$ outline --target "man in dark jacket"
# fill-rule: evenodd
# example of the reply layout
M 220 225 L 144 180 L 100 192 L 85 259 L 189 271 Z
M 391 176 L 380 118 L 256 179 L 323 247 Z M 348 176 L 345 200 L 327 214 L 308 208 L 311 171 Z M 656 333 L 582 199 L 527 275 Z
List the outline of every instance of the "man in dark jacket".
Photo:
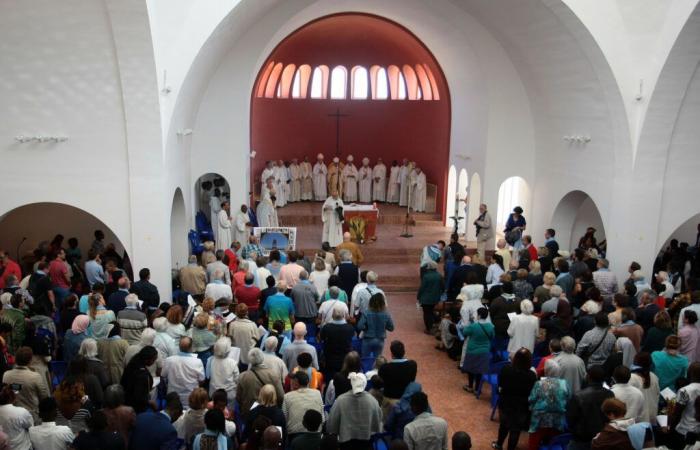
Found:
M 131 292 L 137 295 L 139 299 L 144 302 L 144 309 L 148 308 L 150 313 L 157 309 L 160 303 L 160 299 L 158 289 L 154 284 L 150 283 L 150 271 L 148 268 L 144 268 L 139 271 L 139 281 L 135 282 L 131 288 Z
M 496 337 L 502 340 L 508 338 L 507 330 L 511 320 L 508 317 L 508 313 L 520 313 L 520 299 L 516 298 L 513 292 L 513 286 L 511 281 L 502 283 L 502 291 L 501 295 L 492 301 L 490 307 L 490 313 L 492 322 L 495 328 Z
M 417 299 L 423 310 L 423 317 L 425 328 L 425 333 L 430 334 L 435 320 L 434 313 L 435 306 L 440 300 L 444 287 L 444 282 L 442 277 L 437 270 L 437 263 L 431 261 L 426 264 L 426 270 L 421 279 L 421 283 L 417 295 Z
M 415 381 L 417 373 L 417 365 L 416 361 L 405 358 L 405 345 L 400 341 L 396 340 L 391 342 L 390 349 L 392 360 L 381 366 L 378 375 L 384 382 L 384 396 L 389 399 L 396 400 L 400 399 L 403 395 L 406 388 L 410 383 Z
M 470 273 L 474 273 L 476 276 L 476 280 L 470 282 L 473 283 L 485 284 L 485 280 L 486 272 L 483 273 L 483 280 L 481 271 L 473 264 L 470 256 L 464 256 L 462 260 L 462 264 L 455 270 L 450 281 L 447 296 L 449 300 L 455 300 L 461 289 L 465 283 L 468 283 L 468 277 Z
M 129 293 L 130 284 L 129 280 L 126 276 L 122 276 L 117 282 L 118 290 L 109 296 L 107 302 L 107 308 L 113 311 L 116 315 L 120 311 L 126 308 L 126 297 Z
M 595 365 L 587 369 L 587 386 L 573 395 L 567 404 L 566 416 L 572 435 L 572 440 L 569 448 L 578 449 L 589 449 L 591 440 L 602 430 L 607 421 L 601 410 L 601 405 L 606 399 L 615 397 L 611 391 L 603 387 L 605 372 L 601 366 Z

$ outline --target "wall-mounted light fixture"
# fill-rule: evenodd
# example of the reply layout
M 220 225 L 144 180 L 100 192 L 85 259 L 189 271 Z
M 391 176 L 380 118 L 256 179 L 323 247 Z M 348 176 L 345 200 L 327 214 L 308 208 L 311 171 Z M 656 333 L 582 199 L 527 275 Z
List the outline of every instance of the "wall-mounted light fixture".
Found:
M 193 132 L 193 130 L 189 128 L 186 129 L 178 130 L 176 134 L 180 137 L 187 136 L 191 135 Z
M 59 136 L 49 136 L 39 135 L 31 136 L 19 135 L 15 137 L 15 141 L 22 144 L 35 142 L 40 143 L 58 143 L 67 141 L 68 137 L 63 135 Z
M 590 142 L 592 137 L 588 136 L 577 135 L 573 135 L 571 136 L 563 136 L 563 140 L 568 143 L 571 144 L 586 144 Z

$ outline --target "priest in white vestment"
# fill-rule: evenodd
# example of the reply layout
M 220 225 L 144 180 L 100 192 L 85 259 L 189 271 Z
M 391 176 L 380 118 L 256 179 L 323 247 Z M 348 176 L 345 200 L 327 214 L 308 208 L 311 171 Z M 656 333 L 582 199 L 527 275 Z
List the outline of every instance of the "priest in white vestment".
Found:
M 372 199 L 372 184 L 373 180 L 372 175 L 372 169 L 369 165 L 370 159 L 366 157 L 362 159 L 362 165 L 359 171 L 359 197 L 359 202 L 364 203 L 370 203 Z
M 332 163 L 328 167 L 328 174 L 327 178 L 328 188 L 328 192 L 333 192 L 334 190 L 338 192 L 339 197 L 343 198 L 344 186 L 344 182 L 343 173 L 344 165 L 340 161 L 340 160 L 337 156 L 333 158 Z
M 417 212 L 425 212 L 427 187 L 426 176 L 418 166 L 410 175 L 412 189 L 411 196 L 412 209 Z
M 316 201 L 324 201 L 327 197 L 327 177 L 328 171 L 324 161 L 324 155 L 320 153 L 317 156 L 317 161 L 313 168 L 313 183 L 314 197 Z
M 261 198 L 256 211 L 259 225 L 261 227 L 278 227 L 278 222 L 275 201 L 276 190 L 273 179 L 268 179 L 264 195 Z
M 230 216 L 230 204 L 227 202 L 223 202 L 221 209 L 218 213 L 218 219 L 216 225 L 217 232 L 216 233 L 216 249 L 224 251 L 229 248 L 232 242 L 232 224 Z
M 287 173 L 285 165 L 284 167 L 284 163 L 281 159 L 275 166 L 276 194 L 276 206 L 281 207 L 285 206 L 287 202 L 286 192 L 287 180 Z
M 261 185 L 260 198 L 262 198 L 267 188 L 267 180 L 272 177 L 273 178 L 275 177 L 274 162 L 272 161 L 267 161 L 266 166 L 261 175 Z
M 411 170 L 411 168 L 407 159 L 404 159 L 402 165 L 399 170 L 399 183 L 400 187 L 399 204 L 401 206 L 408 206 L 409 184 L 409 177 Z
M 392 163 L 392 166 L 390 170 L 389 179 L 387 189 L 388 189 L 386 201 L 389 203 L 399 203 L 400 187 L 400 166 L 399 168 L 398 163 L 395 159 Z
M 344 187 L 344 201 L 349 202 L 356 202 L 358 199 L 357 195 L 358 181 L 358 171 L 353 162 L 354 158 L 351 154 L 347 158 L 347 163 L 342 172 L 343 179 L 345 180 Z
M 373 200 L 382 202 L 386 201 L 386 167 L 383 163 L 382 159 L 378 157 L 377 163 L 374 167 L 372 171 L 373 185 Z
M 233 223 L 233 231 L 232 242 L 234 241 L 238 242 L 242 245 L 248 241 L 250 234 L 250 220 L 248 214 L 248 209 L 247 205 L 243 204 L 240 209 L 236 214 L 232 221 Z
M 216 223 L 218 219 L 218 214 L 221 209 L 221 194 L 219 189 L 215 188 L 210 195 L 209 202 L 210 210 L 209 215 L 211 218 L 210 223 L 212 227 L 212 231 L 214 235 L 215 241 L 217 234 L 217 227 Z
M 301 201 L 308 201 L 313 200 L 313 189 L 314 187 L 312 175 L 312 167 L 308 159 L 308 156 L 304 156 L 304 160 L 300 165 L 301 187 Z M 325 179 L 324 184 L 325 186 Z
M 331 247 L 335 247 L 343 242 L 343 237 L 342 222 L 338 208 L 342 208 L 344 205 L 343 201 L 339 196 L 336 191 L 333 191 L 330 197 L 327 198 L 322 208 L 323 233 L 322 238 L 322 242 L 328 242 Z
M 294 158 L 291 163 L 289 167 L 289 172 L 291 180 L 290 187 L 290 202 L 299 202 L 301 199 L 301 169 L 298 163 L 298 159 Z

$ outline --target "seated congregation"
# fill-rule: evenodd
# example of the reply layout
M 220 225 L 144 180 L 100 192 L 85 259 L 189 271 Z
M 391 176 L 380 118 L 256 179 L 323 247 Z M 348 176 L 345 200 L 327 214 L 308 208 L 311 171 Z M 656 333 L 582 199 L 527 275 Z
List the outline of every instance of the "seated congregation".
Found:
M 455 233 L 448 244 L 442 241 L 426 246 L 421 257 L 421 286 L 417 297 L 423 312 L 425 332 L 439 340 L 436 348 L 446 353 L 467 377 L 463 390 L 477 398 L 490 398 L 492 421 L 498 412 L 499 428 L 490 447 L 516 449 L 521 433 L 528 433 L 528 449 L 551 448 L 585 449 L 700 448 L 700 303 L 698 249 L 675 241 L 658 256 L 653 268 L 654 278 L 646 280 L 637 261 L 629 265 L 629 277 L 620 284 L 604 256 L 605 248 L 596 244 L 595 231 L 591 227 L 572 253 L 559 248 L 553 228 L 546 231 L 541 248 L 535 247 L 531 236 L 523 236 L 512 251 L 503 238 L 496 244 L 497 251 L 470 255 Z M 437 264 L 444 263 L 444 272 Z
M 173 298 L 164 302 L 145 267 L 134 282 L 127 256 L 113 254 L 113 248 L 102 244 L 103 235 L 98 232 L 84 265 L 79 251 L 64 249 L 60 239 L 35 251 L 36 263 L 23 268 L 5 252 L 1 253 L 3 277 L 0 318 L 0 449 L 117 449 L 304 449 L 436 448 L 471 449 L 470 435 L 462 431 L 448 437 L 447 421 L 433 415 L 429 400 L 416 379 L 418 365 L 399 340 L 384 343 L 394 324 L 376 272 L 360 270 L 361 250 L 347 239 L 334 253 L 327 245 L 310 259 L 301 252 L 273 252 L 266 258 L 253 237 L 246 246 L 191 256 L 188 265 L 173 273 Z

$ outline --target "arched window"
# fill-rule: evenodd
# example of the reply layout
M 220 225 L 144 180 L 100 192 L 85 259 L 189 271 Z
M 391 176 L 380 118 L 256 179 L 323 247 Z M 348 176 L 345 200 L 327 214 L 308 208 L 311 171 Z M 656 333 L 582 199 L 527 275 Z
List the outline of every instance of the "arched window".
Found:
M 361 66 L 356 66 L 352 68 L 351 77 L 351 99 L 367 99 L 368 95 L 369 86 L 368 85 L 368 72 L 366 68 Z
M 345 67 L 341 66 L 337 66 L 331 71 L 330 90 L 330 99 L 346 99 L 347 83 L 347 71 Z
M 288 64 L 284 69 L 280 78 L 279 86 L 277 97 L 287 99 L 290 95 L 290 91 L 296 67 L 295 64 Z
M 435 77 L 430 69 L 427 65 L 428 64 L 423 64 L 423 66 L 427 74 L 429 80 L 430 80 L 432 99 L 435 100 L 440 100 L 440 98 Z
M 415 100 L 419 99 L 418 86 L 418 80 L 415 72 L 413 68 L 408 65 L 403 65 L 403 74 L 405 79 L 408 99 L 411 100 Z
M 380 67 L 377 72 L 376 81 L 376 91 L 373 91 L 373 99 L 379 99 L 384 100 L 389 98 L 389 88 L 387 75 L 387 71 L 382 67 Z
M 295 75 L 292 87 L 292 98 L 306 98 L 308 91 L 308 85 L 311 74 L 311 67 L 306 64 L 299 66 Z
M 265 93 L 265 98 L 274 98 L 276 92 L 278 87 L 278 81 L 282 71 L 283 67 L 282 63 L 277 63 L 272 70 L 266 84 Z
M 396 97 L 400 100 L 405 100 L 407 96 L 406 87 L 406 81 L 403 74 L 399 71 L 398 76 L 398 97 Z
M 328 88 L 329 70 L 328 66 L 322 65 L 314 68 L 311 84 L 311 99 L 327 99 Z
M 499 188 L 499 192 L 497 216 L 497 232 L 502 231 L 508 218 L 514 207 L 518 206 L 522 207 L 524 211 L 524 215 L 527 219 L 529 196 L 529 187 L 523 178 L 517 177 L 510 177 L 503 182 Z
M 420 90 L 422 94 L 422 98 L 425 100 L 432 100 L 432 92 L 429 78 L 423 66 L 418 63 L 415 67 L 415 71 L 417 76 L 420 83 Z
M 259 80 L 258 85 L 256 92 L 256 97 L 261 98 L 259 97 L 264 97 L 265 93 L 266 84 L 269 77 L 275 64 L 272 60 L 265 68 Z
M 398 67 L 394 65 L 390 65 L 387 70 L 388 79 L 389 85 L 390 99 L 395 100 L 399 98 L 399 94 L 400 86 L 399 88 L 400 75 L 400 71 Z

